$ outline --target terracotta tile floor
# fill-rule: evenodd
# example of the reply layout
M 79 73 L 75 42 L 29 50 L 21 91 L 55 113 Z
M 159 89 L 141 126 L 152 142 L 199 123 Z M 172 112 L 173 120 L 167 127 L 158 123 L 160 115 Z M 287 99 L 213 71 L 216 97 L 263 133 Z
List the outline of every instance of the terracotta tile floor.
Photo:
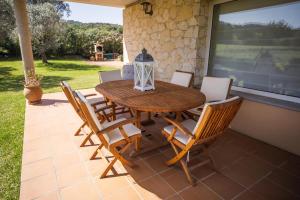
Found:
M 44 99 L 42 105 L 33 106 L 27 105 L 26 111 L 20 199 L 58 199 L 62 200 L 89 199 L 131 199 L 168 199 L 172 200 L 187 199 L 250 199 L 300 199 L 300 157 L 294 155 L 256 140 L 230 130 L 216 141 L 210 148 L 217 164 L 218 172 L 213 171 L 209 164 L 201 167 L 193 166 L 192 173 L 197 182 L 195 188 L 189 185 L 181 169 L 177 166 L 169 168 L 164 163 L 167 159 L 171 158 L 174 154 L 170 147 L 164 147 L 134 158 L 138 167 L 131 169 L 118 163 L 115 168 L 118 174 L 109 173 L 111 177 L 103 179 L 99 179 L 100 172 L 107 166 L 106 158 L 100 158 L 93 160 L 89 160 L 90 155 L 97 146 L 88 145 L 84 147 L 79 147 L 84 136 L 72 136 L 81 123 L 62 93 L 44 94 Z M 152 136 L 143 138 L 143 146 L 151 145 L 151 142 L 163 141 L 159 130 L 166 124 L 160 119 L 156 118 L 156 125 L 145 127 L 147 133 L 152 133 Z M 197 154 L 192 157 L 193 165 L 200 161 L 201 157 Z M 102 154 L 109 156 L 107 151 Z M 92 138 L 98 144 L 97 138 Z M 94 90 L 87 90 L 86 93 Z

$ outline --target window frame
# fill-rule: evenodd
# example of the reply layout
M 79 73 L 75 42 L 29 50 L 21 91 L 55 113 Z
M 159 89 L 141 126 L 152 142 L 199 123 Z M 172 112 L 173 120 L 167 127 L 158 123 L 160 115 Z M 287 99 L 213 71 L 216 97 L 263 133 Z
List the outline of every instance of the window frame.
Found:
M 269 98 L 271 98 L 279 100 L 286 101 L 298 104 L 300 104 L 300 98 L 296 97 L 278 94 L 264 91 L 246 88 L 235 86 L 231 86 L 231 90 L 238 92 L 239 94 L 243 94 L 243 93 L 247 94 L 246 96 L 252 95 L 255 96 L 259 96 L 266 97 L 266 103 L 269 103 Z M 204 66 L 204 73 L 206 76 L 208 75 L 209 61 L 211 43 L 213 18 L 213 14 L 214 6 L 220 4 L 228 2 L 235 1 L 236 0 L 211 0 L 209 4 L 208 26 L 207 32 L 206 45 L 205 61 Z

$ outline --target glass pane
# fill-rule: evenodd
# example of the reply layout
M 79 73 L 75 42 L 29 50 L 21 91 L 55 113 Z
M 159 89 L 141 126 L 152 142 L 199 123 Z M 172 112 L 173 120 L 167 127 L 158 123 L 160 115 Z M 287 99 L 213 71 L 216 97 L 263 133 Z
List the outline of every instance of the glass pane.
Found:
M 233 85 L 236 86 L 280 94 L 297 97 L 300 97 L 300 1 L 270 6 L 270 2 L 267 7 L 257 6 L 259 8 L 254 8 L 253 1 L 238 1 L 240 0 L 214 6 L 214 13 L 211 42 L 209 62 L 209 75 L 224 77 L 230 77 L 234 80 Z M 236 11 L 239 6 L 239 2 L 242 2 L 242 6 L 243 10 Z M 246 9 L 247 5 L 251 5 L 251 9 Z

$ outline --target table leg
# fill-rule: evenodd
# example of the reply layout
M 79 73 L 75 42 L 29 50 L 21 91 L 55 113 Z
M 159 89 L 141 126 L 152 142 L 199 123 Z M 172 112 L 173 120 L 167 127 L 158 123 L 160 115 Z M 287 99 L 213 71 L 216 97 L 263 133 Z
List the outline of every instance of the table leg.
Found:
M 113 106 L 112 109 L 113 116 L 112 114 L 113 121 L 116 120 L 116 111 L 115 107 L 116 109 L 116 104 L 115 104 L 112 102 L 111 102 Z
M 146 113 L 148 114 L 148 120 L 152 120 L 151 117 L 151 112 Z
M 151 119 L 153 118 L 151 118 L 152 116 L 151 112 L 147 112 L 147 120 L 141 121 L 141 123 L 143 126 L 147 126 L 155 124 L 155 121 Z
M 136 152 L 139 152 L 141 148 L 141 137 L 138 137 L 136 140 L 135 144 L 135 148 Z
M 141 129 L 141 112 L 137 110 L 135 111 L 136 117 L 135 115 L 136 119 L 136 124 L 137 128 Z
M 180 112 L 176 112 L 176 121 L 180 121 L 178 122 L 182 121 L 182 115 L 181 117 L 182 113 L 182 112 L 178 111 Z

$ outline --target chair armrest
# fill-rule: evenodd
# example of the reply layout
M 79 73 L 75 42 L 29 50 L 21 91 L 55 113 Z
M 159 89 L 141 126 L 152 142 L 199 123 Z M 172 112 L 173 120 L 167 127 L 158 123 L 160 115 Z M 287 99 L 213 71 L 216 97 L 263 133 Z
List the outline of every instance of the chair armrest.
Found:
M 180 122 L 173 120 L 169 118 L 163 116 L 162 118 L 168 122 L 169 123 L 173 125 L 174 127 L 175 128 L 187 135 L 192 136 L 190 137 L 194 138 L 194 135 L 186 128 L 180 124 Z M 173 132 L 175 133 L 173 134 L 174 136 L 176 132 L 172 131 Z
M 124 125 L 129 124 L 136 123 L 136 119 L 134 118 L 130 118 L 132 119 L 127 119 L 119 122 L 110 126 L 105 128 L 98 133 L 102 134 L 106 132 L 109 132 L 113 130 L 121 127 L 121 129 Z M 127 134 L 126 136 L 128 137 Z
M 83 96 L 86 98 L 92 96 L 96 96 L 98 94 L 92 93 L 91 94 L 87 94 Z

